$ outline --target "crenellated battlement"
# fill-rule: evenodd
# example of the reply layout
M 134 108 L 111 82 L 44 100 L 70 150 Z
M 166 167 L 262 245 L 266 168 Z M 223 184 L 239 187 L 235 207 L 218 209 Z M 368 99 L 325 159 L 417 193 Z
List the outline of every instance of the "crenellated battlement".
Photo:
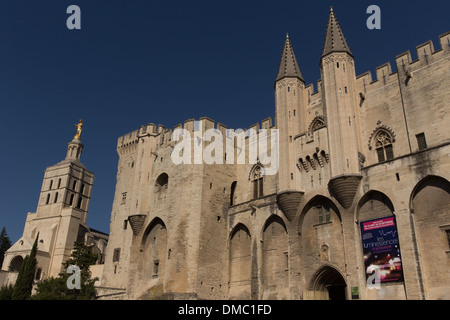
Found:
M 152 137 L 157 140 L 157 147 L 162 147 L 173 146 L 172 135 L 175 130 L 180 129 L 187 130 L 192 136 L 195 131 L 200 131 L 203 133 L 210 129 L 214 129 L 220 131 L 223 137 L 227 137 L 229 134 L 229 128 L 225 125 L 219 122 L 216 123 L 214 120 L 208 117 L 200 117 L 198 120 L 194 119 L 188 119 L 172 128 L 167 129 L 161 124 L 157 125 L 150 123 L 146 125 L 141 125 L 139 129 L 133 131 L 118 138 L 117 149 L 119 155 L 127 154 L 136 151 L 136 148 L 140 139 L 144 137 Z M 250 126 L 249 129 L 254 129 L 258 135 L 260 129 L 265 129 L 267 130 L 276 128 L 275 127 L 270 116 L 261 121 Z M 242 129 L 243 131 L 247 131 L 247 129 Z M 246 140 L 250 137 L 246 136 Z
M 118 138 L 117 147 L 117 152 L 121 155 L 131 152 L 136 149 L 136 148 L 138 141 L 138 130 L 135 130 L 131 132 Z
M 413 61 L 411 53 L 409 50 L 400 54 L 395 57 L 395 62 L 397 71 L 393 72 L 390 61 L 384 64 L 376 67 L 376 77 L 372 79 L 372 73 L 368 71 L 356 77 L 358 85 L 363 88 L 367 88 L 368 85 L 379 83 L 386 85 L 398 80 L 397 72 L 401 71 L 401 75 L 407 79 L 412 78 L 414 71 L 424 67 L 424 66 L 429 65 L 441 59 L 450 52 L 450 31 L 439 36 L 439 40 L 441 48 L 439 50 L 435 50 L 433 43 L 431 40 L 424 42 L 416 47 L 417 60 Z

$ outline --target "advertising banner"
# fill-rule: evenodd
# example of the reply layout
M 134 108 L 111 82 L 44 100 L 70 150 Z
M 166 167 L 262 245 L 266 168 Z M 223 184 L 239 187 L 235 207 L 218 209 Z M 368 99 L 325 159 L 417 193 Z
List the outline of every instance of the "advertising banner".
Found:
M 403 274 L 398 234 L 395 219 L 395 217 L 387 217 L 385 218 L 362 222 L 360 223 L 362 240 L 363 252 L 366 275 L 366 280 L 373 275 L 376 274 L 381 284 L 403 282 Z

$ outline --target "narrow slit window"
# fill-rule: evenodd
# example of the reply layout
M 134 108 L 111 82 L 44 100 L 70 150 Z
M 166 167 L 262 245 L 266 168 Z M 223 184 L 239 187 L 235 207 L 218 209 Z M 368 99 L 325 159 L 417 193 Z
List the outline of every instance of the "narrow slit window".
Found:
M 121 249 L 119 248 L 115 248 L 113 252 L 113 262 L 118 262 L 120 259 L 120 253 Z
M 153 276 L 158 276 L 159 270 L 159 260 L 155 260 L 153 266 Z

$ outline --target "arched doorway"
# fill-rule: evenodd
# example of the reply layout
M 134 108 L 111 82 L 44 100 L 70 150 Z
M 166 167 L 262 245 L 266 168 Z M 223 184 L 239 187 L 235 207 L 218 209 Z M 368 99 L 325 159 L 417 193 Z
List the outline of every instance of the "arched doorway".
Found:
M 346 283 L 340 272 L 332 266 L 323 266 L 318 270 L 314 273 L 310 281 L 306 294 L 305 299 L 310 300 L 346 300 Z

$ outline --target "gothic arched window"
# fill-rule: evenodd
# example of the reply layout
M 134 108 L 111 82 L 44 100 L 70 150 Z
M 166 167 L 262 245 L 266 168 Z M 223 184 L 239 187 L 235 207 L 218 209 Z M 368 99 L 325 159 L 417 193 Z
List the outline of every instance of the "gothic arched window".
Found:
M 313 135 L 314 131 L 319 129 L 323 127 L 325 127 L 325 122 L 324 117 L 319 115 L 320 116 L 316 116 L 310 124 L 308 129 L 308 133 L 311 137 Z
M 391 160 L 394 158 L 393 150 L 393 146 L 392 145 L 393 141 L 392 137 L 388 132 L 384 130 L 380 130 L 377 135 L 376 135 L 374 140 L 376 152 L 377 152 L 378 160 L 380 162 Z
M 252 170 L 251 172 L 251 176 L 250 177 L 252 182 L 253 188 L 253 198 L 258 198 L 263 196 L 264 195 L 263 186 L 263 169 L 260 165 L 256 165 Z

